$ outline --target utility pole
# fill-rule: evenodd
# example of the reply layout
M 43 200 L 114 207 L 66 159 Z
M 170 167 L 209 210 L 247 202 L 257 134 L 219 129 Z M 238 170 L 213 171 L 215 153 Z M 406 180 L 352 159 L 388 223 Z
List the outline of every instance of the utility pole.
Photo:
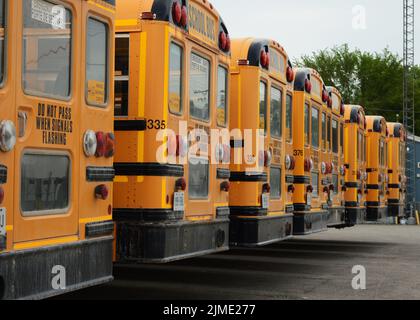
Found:
M 413 218 L 415 210 L 416 184 L 416 166 L 415 157 L 416 153 L 415 148 L 415 120 L 414 87 L 414 75 L 413 68 L 415 64 L 414 29 L 415 10 L 414 5 L 414 0 L 403 0 L 404 19 L 403 20 L 403 46 L 404 54 L 403 61 L 404 65 L 403 102 L 403 123 L 410 137 L 407 142 L 407 161 L 406 165 L 407 187 L 407 197 L 406 216 Z

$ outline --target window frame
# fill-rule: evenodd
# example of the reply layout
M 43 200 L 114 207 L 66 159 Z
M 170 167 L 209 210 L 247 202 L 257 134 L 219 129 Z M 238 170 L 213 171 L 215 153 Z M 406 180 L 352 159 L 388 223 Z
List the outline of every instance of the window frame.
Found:
M 185 92 L 186 70 L 186 50 L 185 45 L 177 40 L 178 39 L 171 38 L 169 42 L 169 55 L 168 68 L 169 66 L 168 75 L 168 109 L 169 113 L 173 115 L 181 117 L 183 116 L 185 111 L 185 107 L 184 104 L 186 100 L 185 97 Z M 170 82 L 170 70 L 171 66 L 170 62 L 171 46 L 172 44 L 182 49 L 181 66 L 181 86 L 180 90 L 181 94 L 180 108 L 180 112 L 178 113 L 172 111 L 169 104 Z
M 332 117 L 331 122 L 331 152 L 334 154 L 338 154 L 340 150 L 339 151 L 340 147 L 339 135 L 340 125 L 339 121 L 336 117 Z M 333 124 L 336 123 L 336 143 L 337 147 L 335 152 L 334 150 L 334 128 Z
M 310 128 L 311 136 L 310 141 L 310 145 L 313 149 L 318 150 L 320 149 L 320 120 L 321 108 L 315 105 L 312 105 L 310 109 L 310 124 L 311 122 Z M 316 110 L 318 115 L 317 122 L 318 120 L 317 128 L 318 126 L 318 141 L 317 146 L 314 146 L 313 141 L 314 143 L 313 136 L 313 114 L 314 110 Z
M 259 84 L 259 88 L 258 93 L 259 91 L 258 97 L 259 95 L 258 110 L 258 130 L 263 130 L 260 128 L 261 114 L 261 85 L 263 84 L 265 88 L 265 95 L 264 100 L 265 104 L 264 121 L 264 130 L 263 128 L 264 133 L 264 137 L 267 137 L 268 131 L 268 111 L 271 106 L 270 105 L 268 97 L 269 97 L 269 89 L 268 91 L 269 86 L 268 81 L 262 77 L 260 77 Z
M 219 68 L 223 68 L 226 72 L 225 100 L 226 100 L 225 104 L 225 124 L 223 125 L 219 124 L 216 117 L 216 126 L 219 127 L 223 128 L 227 128 L 229 123 L 229 97 L 230 92 L 229 87 L 229 67 L 227 66 L 223 63 L 219 62 L 217 68 L 217 81 L 216 86 L 218 90 L 218 86 L 219 82 L 218 83 Z M 216 115 L 217 117 L 217 110 L 219 109 L 218 102 L 216 104 Z M 217 89 L 216 96 L 216 101 L 217 99 L 218 100 L 218 95 L 219 93 Z
M 290 137 L 288 136 L 285 137 L 286 142 L 290 144 L 294 143 L 293 142 L 293 94 L 289 92 L 287 92 L 285 98 L 286 99 L 285 106 L 285 119 L 286 123 L 285 125 L 285 129 L 289 129 L 290 135 Z M 287 119 L 288 119 L 287 115 L 288 107 L 288 97 L 290 97 L 290 128 L 288 128 L 288 123 Z
M 31 148 L 23 151 L 20 156 L 19 171 L 20 169 L 19 192 L 19 207 L 21 216 L 25 218 L 30 218 L 37 217 L 58 215 L 62 217 L 68 214 L 73 202 L 73 194 L 72 190 L 73 182 L 73 172 L 72 167 L 73 163 L 73 159 L 70 152 L 57 150 L 47 150 L 35 149 Z M 22 163 L 24 156 L 29 154 L 30 155 L 53 156 L 63 156 L 67 157 L 69 161 L 68 184 L 68 203 L 66 208 L 60 209 L 56 209 L 40 211 L 41 210 L 33 211 L 24 211 L 22 207 Z
M 123 32 L 119 33 L 115 33 L 115 53 L 116 51 L 116 40 L 119 39 L 128 39 L 128 45 L 129 43 L 128 50 L 128 75 L 126 76 L 118 76 L 114 75 L 114 113 L 115 117 L 123 118 L 124 117 L 128 117 L 129 115 L 130 99 L 130 85 L 129 87 L 130 81 L 130 70 L 131 64 L 130 57 L 131 41 L 130 32 Z M 124 82 L 126 81 L 128 85 L 127 109 L 127 115 L 115 115 L 115 103 L 116 91 L 116 87 L 115 83 L 118 81 Z M 127 77 L 127 80 L 121 79 L 116 79 L 119 78 L 124 78 Z M 115 57 L 116 59 L 116 54 Z
M 76 42 L 74 35 L 74 19 L 75 15 L 73 11 L 71 6 L 66 3 L 54 0 L 42 0 L 54 5 L 60 5 L 71 12 L 71 22 L 70 43 L 71 45 L 69 57 L 70 57 L 69 62 L 70 75 L 69 86 L 69 96 L 63 97 L 56 95 L 43 93 L 25 88 L 24 81 L 24 58 L 25 56 L 24 51 L 25 47 L 24 26 L 24 16 L 22 11 L 21 19 L 22 17 L 21 26 L 22 29 L 20 34 L 21 38 L 21 67 L 22 69 L 20 73 L 21 81 L 21 88 L 23 93 L 27 96 L 38 98 L 44 98 L 66 102 L 72 101 L 73 97 L 73 83 L 75 71 L 74 70 L 74 50 Z M 23 5 L 23 1 L 21 4 Z
M 311 107 L 309 102 L 305 102 L 303 113 L 304 113 L 304 143 L 306 147 L 309 147 L 310 146 L 311 138 Z
M 283 137 L 283 107 L 284 89 L 279 86 L 273 83 L 272 83 L 270 87 L 270 107 L 269 105 L 270 111 L 270 137 L 275 140 L 282 141 Z M 276 136 L 272 134 L 271 118 L 272 114 L 272 90 L 276 90 L 281 93 L 280 94 L 280 108 L 279 112 L 280 118 L 280 136 Z
M 111 58 L 111 48 L 110 44 L 112 43 L 114 35 L 111 35 L 110 28 L 110 22 L 96 14 L 89 12 L 86 17 L 86 32 L 84 40 L 85 40 L 85 68 L 84 72 L 85 76 L 84 90 L 85 102 L 87 106 L 92 107 L 98 108 L 105 109 L 110 106 L 109 96 L 110 98 L 110 83 L 111 73 L 110 66 L 112 65 Z M 105 97 L 105 103 L 101 104 L 90 103 L 88 100 L 88 91 L 87 64 L 88 64 L 87 53 L 88 27 L 90 18 L 91 19 L 104 24 L 106 28 L 106 45 L 107 49 L 106 54 L 106 82 L 105 88 L 106 92 Z

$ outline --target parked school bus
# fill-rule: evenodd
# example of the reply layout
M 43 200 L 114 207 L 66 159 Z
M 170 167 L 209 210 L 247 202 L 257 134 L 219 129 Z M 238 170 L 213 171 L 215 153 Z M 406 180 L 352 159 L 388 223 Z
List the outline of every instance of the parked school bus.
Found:
M 113 216 L 117 226 L 116 259 L 123 262 L 130 261 L 160 263 L 226 250 L 229 242 L 229 172 L 230 140 L 218 142 L 215 162 L 211 162 L 206 155 L 189 152 L 190 147 L 198 144 L 206 150 L 211 142 L 206 140 L 212 129 L 229 130 L 228 100 L 229 96 L 230 38 L 226 26 L 213 6 L 207 1 L 138 0 L 117 2 L 116 65 L 116 78 L 115 125 L 117 146 L 114 166 L 116 170 Z M 163 146 L 164 159 L 158 159 Z
M 111 213 L 111 196 L 114 173 L 112 156 L 114 151 L 113 120 L 113 63 L 114 1 L 64 1 L 25 0 L 21 1 L 0 1 L 1 46 L 0 127 L 1 196 L 0 223 L 0 299 L 43 298 L 112 280 L 112 246 L 114 226 Z
M 331 171 L 331 178 L 329 188 L 329 210 L 330 212 L 328 224 L 329 227 L 342 227 L 348 225 L 345 215 L 344 196 L 343 187 L 345 183 L 344 178 L 345 174 L 344 157 L 344 115 L 345 111 L 344 106 L 340 92 L 335 87 L 327 87 L 327 90 L 330 96 L 331 102 L 331 122 L 327 120 L 327 123 L 331 123 L 331 140 Z
M 288 167 L 288 162 L 292 160 L 294 167 L 294 182 L 293 190 L 294 216 L 294 234 L 297 235 L 323 231 L 327 229 L 328 215 L 328 208 L 324 208 L 325 204 L 321 203 L 325 200 L 325 195 L 322 194 L 321 181 L 326 172 L 322 167 L 323 159 L 320 154 L 321 133 L 320 116 L 322 106 L 327 100 L 322 80 L 318 73 L 312 69 L 302 68 L 296 70 L 296 76 L 294 84 L 293 105 L 293 155 L 286 159 L 286 167 Z
M 285 127 L 285 105 L 293 93 L 293 70 L 287 54 L 284 49 L 276 41 L 251 38 L 232 40 L 232 64 L 230 80 L 231 84 L 230 127 L 237 130 L 232 136 L 231 176 L 230 205 L 231 218 L 230 227 L 230 244 L 237 246 L 259 246 L 282 240 L 290 236 L 292 232 L 293 214 L 284 212 L 286 199 L 284 158 L 285 136 L 283 128 Z M 252 135 L 247 135 L 246 130 Z
M 387 208 L 388 206 L 387 215 L 390 217 L 404 217 L 406 182 L 405 170 L 406 156 L 406 138 L 407 136 L 406 131 L 403 125 L 399 123 L 387 123 L 388 132 L 387 145 L 388 184 L 387 199 Z
M 366 119 L 363 107 L 355 105 L 345 105 L 344 144 L 344 161 L 346 170 L 345 175 L 344 195 L 345 199 L 346 215 L 347 224 L 359 224 L 366 220 L 366 176 Z
M 367 214 L 366 219 L 369 221 L 376 221 L 386 217 L 387 209 L 385 201 L 387 189 L 387 174 L 388 170 L 387 165 L 387 124 L 385 118 L 378 116 L 366 116 L 367 126 L 366 143 L 367 165 L 366 169 L 367 175 L 367 186 L 366 184 L 367 194 L 366 200 Z

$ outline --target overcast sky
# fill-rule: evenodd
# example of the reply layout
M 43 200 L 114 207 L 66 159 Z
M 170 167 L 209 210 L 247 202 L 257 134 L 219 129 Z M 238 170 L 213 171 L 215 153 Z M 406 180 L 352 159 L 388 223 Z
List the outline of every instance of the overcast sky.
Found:
M 352 48 L 356 47 L 368 51 L 380 51 L 388 46 L 391 51 L 399 53 L 402 58 L 403 39 L 402 41 L 403 0 L 289 0 L 211 0 L 223 18 L 233 38 L 251 36 L 257 37 L 272 38 L 282 44 L 293 59 L 312 52 L 339 44 L 348 43 Z M 416 26 L 416 39 L 420 39 L 420 6 L 418 7 L 416 17 L 418 22 Z M 416 44 L 416 63 L 420 64 L 420 40 Z

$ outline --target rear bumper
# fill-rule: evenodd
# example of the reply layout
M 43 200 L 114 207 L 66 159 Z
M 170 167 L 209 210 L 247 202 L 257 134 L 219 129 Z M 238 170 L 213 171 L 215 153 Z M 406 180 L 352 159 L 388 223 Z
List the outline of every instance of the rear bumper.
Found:
M 164 263 L 228 250 L 229 238 L 229 221 L 228 217 L 221 217 L 215 220 L 199 222 L 192 222 L 183 220 L 179 221 L 146 222 L 136 221 L 119 221 L 116 223 L 117 231 L 117 260 L 121 263 L 127 262 L 144 263 Z
M 328 226 L 329 214 L 327 210 L 323 211 L 319 211 L 315 212 L 309 211 L 294 211 L 293 234 L 296 235 L 307 235 L 324 231 L 328 230 Z
M 345 219 L 347 227 L 348 226 L 353 226 L 357 225 L 362 224 L 366 221 L 366 209 L 364 208 L 354 207 L 346 208 Z
M 343 207 L 332 207 L 328 209 L 329 215 L 328 222 L 327 224 L 329 228 L 340 228 L 345 227 L 347 226 L 346 221 L 345 212 L 345 208 Z
M 380 220 L 386 218 L 387 212 L 387 207 L 367 207 L 366 212 L 366 221 L 375 222 Z
M 285 215 L 273 216 L 266 216 L 244 217 L 231 216 L 230 229 L 230 245 L 240 247 L 255 247 L 262 246 L 281 241 L 290 238 L 292 235 L 293 221 L 293 214 L 283 214 Z
M 61 245 L 33 249 L 15 252 L 0 254 L 0 299 L 43 299 L 96 285 L 102 284 L 113 280 L 112 274 L 113 236 L 108 236 L 99 238 Z M 58 274 L 53 272 L 53 268 L 59 266 L 64 267 L 65 275 L 61 271 L 60 275 L 64 275 L 65 283 L 65 289 L 61 289 L 57 290 L 53 288 L 53 280 Z

